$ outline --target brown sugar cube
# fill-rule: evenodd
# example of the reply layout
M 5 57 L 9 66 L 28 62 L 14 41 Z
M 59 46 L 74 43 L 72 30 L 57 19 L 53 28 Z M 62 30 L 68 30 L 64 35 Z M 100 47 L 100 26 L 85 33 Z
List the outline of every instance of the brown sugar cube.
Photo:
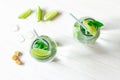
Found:
M 16 52 L 15 50 L 14 55 L 19 56 L 21 55 L 21 52 L 17 51 Z
M 12 58 L 12 60 L 17 60 L 19 58 L 15 55 L 13 55 Z
M 20 51 L 15 51 L 13 57 L 12 55 L 12 60 L 13 60 L 17 63 L 15 64 L 22 65 L 23 64 L 19 57 L 22 55 Z
M 22 65 L 22 63 L 18 58 L 16 61 L 16 64 L 21 65 Z

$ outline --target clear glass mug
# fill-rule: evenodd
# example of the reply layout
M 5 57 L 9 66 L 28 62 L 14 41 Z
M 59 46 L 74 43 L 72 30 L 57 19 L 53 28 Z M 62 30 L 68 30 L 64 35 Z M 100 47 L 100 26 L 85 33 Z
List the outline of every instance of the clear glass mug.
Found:
M 80 42 L 86 44 L 91 44 L 95 43 L 98 38 L 100 34 L 100 27 L 99 29 L 96 25 L 97 34 L 95 36 L 91 35 L 88 31 L 86 35 L 85 33 L 85 30 L 79 23 L 75 22 L 73 32 L 75 38 Z M 84 26 L 83 22 L 84 20 L 91 19 L 92 21 L 92 18 L 88 17 L 82 17 L 84 18 L 80 18 L 80 21 Z
M 30 52 L 33 57 L 39 61 L 43 62 L 52 61 L 53 60 L 55 56 L 57 51 L 57 47 L 56 42 L 51 39 L 50 37 L 43 35 L 41 36 L 40 36 L 45 43 L 43 43 L 40 39 L 36 38 L 33 42 L 31 46 Z M 41 54 L 42 53 L 44 54 Z

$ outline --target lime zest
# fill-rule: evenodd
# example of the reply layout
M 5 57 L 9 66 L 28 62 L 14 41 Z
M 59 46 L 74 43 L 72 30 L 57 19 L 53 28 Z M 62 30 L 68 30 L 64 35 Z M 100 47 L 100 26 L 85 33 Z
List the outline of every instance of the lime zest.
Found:
M 31 48 L 31 53 L 34 55 L 41 57 L 45 57 L 50 55 L 51 53 L 51 51 L 49 51 L 37 48 L 33 48 L 32 50 Z
M 24 19 L 28 17 L 33 11 L 30 9 L 27 10 L 21 14 L 20 14 L 18 18 L 20 19 Z

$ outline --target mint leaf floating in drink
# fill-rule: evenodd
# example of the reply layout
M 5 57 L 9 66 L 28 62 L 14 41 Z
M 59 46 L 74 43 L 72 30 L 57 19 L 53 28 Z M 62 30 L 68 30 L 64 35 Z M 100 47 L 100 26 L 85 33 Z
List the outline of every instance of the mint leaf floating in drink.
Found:
M 49 51 L 37 48 L 33 48 L 32 50 L 31 48 L 31 53 L 34 55 L 41 57 L 45 57 L 50 55 L 51 53 L 51 51 Z
M 46 21 L 51 20 L 55 18 L 57 16 L 58 12 L 57 10 L 53 10 L 45 14 L 44 19 Z
M 33 10 L 29 9 L 27 10 L 21 14 L 20 14 L 18 18 L 20 19 L 24 19 L 28 17 L 32 12 L 32 11 Z
M 89 22 L 89 20 L 84 20 L 83 23 L 87 29 L 87 30 L 91 35 L 95 36 L 97 34 L 97 30 L 95 25 Z
M 37 19 L 38 22 L 41 21 L 42 17 L 42 9 L 38 6 L 36 11 Z
M 88 25 L 91 26 L 95 23 L 94 22 L 90 20 L 89 22 L 88 20 Z

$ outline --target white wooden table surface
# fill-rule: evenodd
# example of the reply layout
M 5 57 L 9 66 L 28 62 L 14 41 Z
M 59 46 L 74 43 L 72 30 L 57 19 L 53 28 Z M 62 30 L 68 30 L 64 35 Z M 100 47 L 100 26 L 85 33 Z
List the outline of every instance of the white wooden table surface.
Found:
M 120 1 L 118 0 L 0 0 L 0 38 L 0 80 L 120 80 Z M 92 17 L 101 21 L 105 24 L 104 28 L 101 30 L 101 34 L 99 38 L 95 44 L 93 45 L 88 45 L 90 46 L 83 45 L 74 40 L 73 35 L 73 25 L 75 21 L 69 14 L 70 12 L 74 14 L 75 16 L 79 18 L 84 16 L 88 16 Z M 29 39 L 27 35 L 27 32 L 31 32 L 34 27 L 40 35 L 43 34 L 47 35 L 54 39 L 59 45 L 57 49 L 57 54 L 55 60 L 49 63 L 42 63 L 37 61 L 30 56 L 29 51 L 30 44 L 33 40 L 34 39 Z M 34 10 L 35 10 L 38 5 L 43 9 L 46 11 L 48 11 L 53 9 L 57 9 L 61 14 L 54 20 L 50 22 L 37 22 L 35 13 L 34 12 L 31 16 L 24 20 L 20 20 L 17 18 L 19 14 L 25 10 L 30 8 Z M 16 65 L 11 59 L 11 55 L 12 57 L 14 50 L 19 50 L 24 54 L 21 56 L 21 60 L 25 63 L 23 66 Z M 19 34 L 23 34 L 25 38 L 25 42 L 21 43 L 17 39 Z M 18 32 L 14 32 L 13 33 L 12 28 L 17 25 L 21 26 Z

